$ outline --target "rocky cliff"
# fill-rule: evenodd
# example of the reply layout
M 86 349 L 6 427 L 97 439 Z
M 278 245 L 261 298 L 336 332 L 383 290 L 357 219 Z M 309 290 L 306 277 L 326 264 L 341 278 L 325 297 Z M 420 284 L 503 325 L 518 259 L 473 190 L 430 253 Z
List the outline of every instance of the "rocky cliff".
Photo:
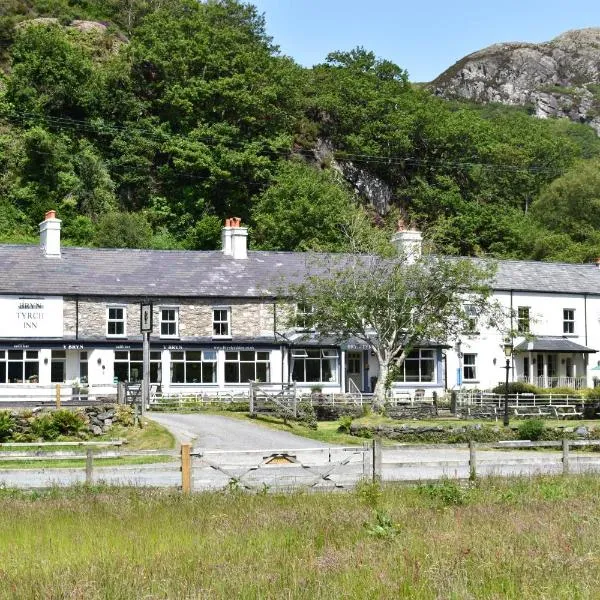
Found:
M 569 31 L 548 42 L 539 44 L 525 43 L 506 43 L 496 44 L 466 56 L 436 78 L 430 85 L 435 94 L 450 99 L 463 99 L 486 103 L 491 102 L 527 106 L 537 117 L 546 118 L 550 116 L 567 117 L 575 121 L 589 124 L 600 134 L 600 28 Z

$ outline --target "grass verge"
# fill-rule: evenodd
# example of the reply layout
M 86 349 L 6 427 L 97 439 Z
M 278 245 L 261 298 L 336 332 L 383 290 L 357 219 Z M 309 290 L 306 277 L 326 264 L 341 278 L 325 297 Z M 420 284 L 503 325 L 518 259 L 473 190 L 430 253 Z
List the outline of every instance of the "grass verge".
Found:
M 231 493 L 208 493 L 183 497 L 179 494 L 146 490 L 83 487 L 30 493 L 0 490 L 0 539 L 11 541 L 0 545 L 0 598 L 14 600 L 40 598 L 260 598 L 328 599 L 333 598 L 397 598 L 420 599 L 451 598 L 554 599 L 595 598 L 600 587 L 600 517 L 597 506 L 600 478 L 582 476 L 507 480 L 485 480 L 473 487 L 462 487 L 450 481 L 413 487 L 377 487 L 367 483 L 352 493 L 271 495 Z

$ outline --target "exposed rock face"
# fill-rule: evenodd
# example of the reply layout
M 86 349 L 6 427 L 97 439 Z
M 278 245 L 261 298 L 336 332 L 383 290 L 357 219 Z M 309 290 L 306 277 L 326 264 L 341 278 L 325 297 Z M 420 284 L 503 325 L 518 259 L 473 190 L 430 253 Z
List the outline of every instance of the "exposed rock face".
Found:
M 590 124 L 600 134 L 600 57 L 600 27 L 569 31 L 548 42 L 540 44 L 522 43 L 510 43 L 496 44 L 466 56 L 435 79 L 430 85 L 435 94 L 451 99 L 466 99 L 484 103 L 493 102 L 530 107 L 533 114 L 541 118 L 552 116 L 569 118 L 574 121 Z

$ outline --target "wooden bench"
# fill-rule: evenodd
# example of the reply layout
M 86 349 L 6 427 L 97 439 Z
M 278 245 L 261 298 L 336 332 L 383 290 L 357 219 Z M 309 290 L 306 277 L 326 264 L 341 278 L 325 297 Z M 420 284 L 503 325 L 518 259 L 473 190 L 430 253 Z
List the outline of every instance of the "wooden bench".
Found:
M 553 410 L 554 415 L 557 419 L 578 418 L 582 418 L 584 414 L 580 411 L 578 411 L 576 405 L 562 405 L 560 406 L 550 406 Z
M 554 415 L 550 409 L 555 407 L 541 406 L 521 406 L 514 408 L 514 416 L 518 418 L 541 418 Z

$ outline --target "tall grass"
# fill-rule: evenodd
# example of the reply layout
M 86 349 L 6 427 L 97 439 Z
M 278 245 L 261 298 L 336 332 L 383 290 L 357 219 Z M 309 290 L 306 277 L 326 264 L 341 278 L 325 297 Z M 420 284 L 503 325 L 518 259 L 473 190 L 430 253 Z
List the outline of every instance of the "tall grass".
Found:
M 600 591 L 600 512 L 596 505 L 600 490 L 599 478 L 582 476 L 571 478 L 546 478 L 484 481 L 475 487 L 463 488 L 452 482 L 416 487 L 386 487 L 382 491 L 367 485 L 351 493 L 274 495 L 248 495 L 240 493 L 206 493 L 190 496 L 147 490 L 96 488 L 77 488 L 44 493 L 0 492 L 0 598 L 80 598 L 84 599 L 183 598 L 303 598 L 421 598 L 516 598 L 597 598 Z

